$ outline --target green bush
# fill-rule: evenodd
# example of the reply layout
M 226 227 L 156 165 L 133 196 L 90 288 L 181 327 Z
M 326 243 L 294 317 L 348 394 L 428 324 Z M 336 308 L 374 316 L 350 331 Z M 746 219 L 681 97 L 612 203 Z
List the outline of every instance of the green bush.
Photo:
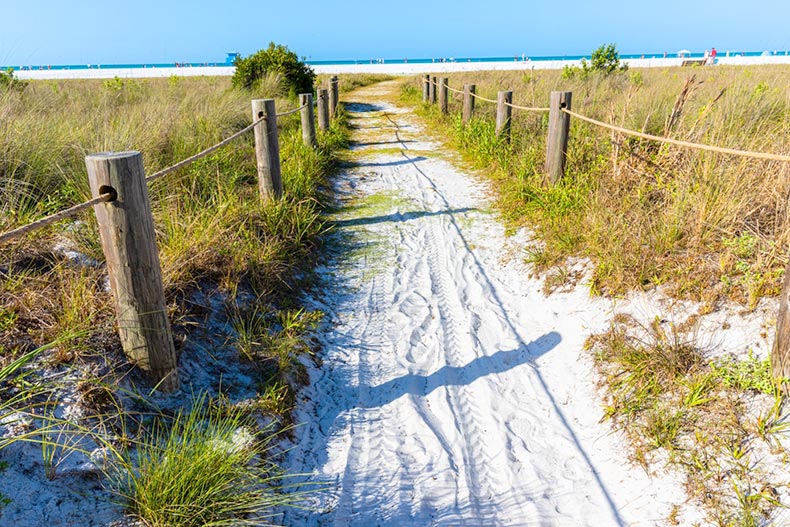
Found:
M 575 66 L 565 65 L 562 72 L 562 79 L 569 80 L 577 76 L 584 81 L 591 73 L 600 73 L 603 77 L 619 71 L 626 71 L 628 68 L 627 64 L 622 64 L 617 50 L 615 44 L 606 44 L 601 46 L 592 52 L 590 62 L 583 58 L 580 60 L 580 66 Z
M 24 88 L 24 83 L 15 77 L 13 68 L 10 67 L 5 70 L 0 70 L 0 91 L 7 89 L 18 88 Z
M 283 45 L 277 45 L 272 42 L 267 49 L 263 49 L 246 58 L 237 58 L 235 64 L 236 70 L 232 79 L 233 87 L 251 89 L 269 74 L 282 75 L 284 85 L 287 89 L 289 95 L 294 96 L 301 93 L 312 93 L 316 74 L 311 68 L 298 58 L 296 54 Z
M 592 52 L 591 59 L 591 64 L 590 68 L 594 71 L 600 72 L 606 75 L 619 71 L 623 71 L 627 69 L 627 65 L 620 62 L 619 54 L 616 48 L 615 44 L 607 44 L 601 46 Z

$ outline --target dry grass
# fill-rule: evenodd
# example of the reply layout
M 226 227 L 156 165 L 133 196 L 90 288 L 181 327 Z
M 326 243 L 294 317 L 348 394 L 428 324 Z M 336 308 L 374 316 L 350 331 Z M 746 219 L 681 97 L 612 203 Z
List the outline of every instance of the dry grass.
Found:
M 345 112 L 341 108 L 329 131 L 319 133 L 317 150 L 302 145 L 298 114 L 280 120 L 281 155 L 285 195 L 278 203 L 260 203 L 252 134 L 153 184 L 149 188 L 168 305 L 177 346 L 191 338 L 234 345 L 244 354 L 242 337 L 228 322 L 239 311 L 266 311 L 266 325 L 254 336 L 261 344 L 239 359 L 247 370 L 260 372 L 256 409 L 281 426 L 287 426 L 297 384 L 305 382 L 304 367 L 297 357 L 310 351 L 306 335 L 319 315 L 300 311 L 296 294 L 310 281 L 310 270 L 321 244 L 324 183 L 333 166 L 336 153 L 346 142 Z M 0 369 L 47 342 L 55 342 L 36 356 L 36 365 L 25 364 L 25 380 L 33 385 L 45 378 L 53 409 L 60 404 L 59 397 L 66 393 L 85 412 L 73 423 L 36 415 L 29 435 L 10 437 L 0 445 L 32 438 L 41 442 L 49 477 L 57 474 L 57 458 L 75 448 L 72 436 L 89 436 L 100 445 L 110 437 L 118 455 L 134 461 L 134 451 L 122 452 L 134 444 L 142 454 L 158 451 L 162 438 L 143 426 L 152 411 L 163 423 L 171 420 L 147 399 L 151 387 L 123 361 L 114 329 L 114 313 L 94 215 L 88 212 L 75 219 L 62 222 L 0 248 Z M 141 150 L 149 174 L 215 143 L 251 122 L 250 99 L 279 95 L 278 78 L 267 79 L 255 93 L 230 89 L 230 79 L 212 78 L 30 82 L 23 88 L 0 92 L 0 232 L 14 228 L 89 197 L 84 155 L 99 151 Z M 128 494 L 133 510 L 151 524 L 163 524 L 155 505 L 142 508 L 136 494 Z M 297 106 L 295 101 L 277 98 L 278 112 Z M 217 373 L 217 396 L 221 399 L 228 388 L 222 384 L 222 371 Z M 243 458 L 233 462 L 235 470 L 256 469 Z M 210 477 L 198 463 L 189 468 L 200 477 Z M 201 305 L 202 291 L 218 302 Z M 97 398 L 112 401 L 110 409 L 97 402 Z M 207 445 L 219 436 L 208 430 Z M 4 403 L 3 412 L 16 409 Z
M 512 226 L 529 226 L 541 241 L 526 249 L 526 259 L 545 276 L 548 291 L 579 278 L 570 271 L 571 257 L 587 257 L 593 264 L 592 293 L 614 295 L 637 289 L 661 288 L 670 295 L 702 302 L 700 315 L 729 299 L 753 308 L 763 296 L 779 293 L 790 238 L 788 200 L 790 185 L 788 164 L 724 156 L 636 140 L 572 119 L 566 178 L 554 187 L 547 184 L 543 171 L 548 115 L 514 111 L 510 144 L 496 138 L 494 132 L 495 105 L 476 100 L 476 116 L 468 126 L 461 125 L 461 101 L 450 99 L 450 116 L 442 116 L 435 106 L 420 105 L 419 78 L 404 82 L 403 94 L 472 163 L 489 175 L 498 188 L 499 207 Z M 645 326 L 628 317 L 617 316 L 610 331 L 590 339 L 605 401 L 605 415 L 630 439 L 632 459 L 648 468 L 665 462 L 685 473 L 688 494 L 708 511 L 708 523 L 722 527 L 763 525 L 784 490 L 787 453 L 782 443 L 788 430 L 779 383 L 771 377 L 769 362 L 751 357 L 711 362 L 697 344 L 693 319 L 678 327 L 658 320 Z M 631 70 L 607 77 L 594 74 L 585 79 L 563 79 L 560 71 L 480 72 L 447 75 L 453 88 L 474 82 L 480 95 L 495 99 L 498 90 L 513 90 L 515 105 L 546 107 L 552 90 L 573 91 L 573 110 L 586 116 L 650 134 L 739 149 L 787 154 L 790 126 L 790 66 Z
M 783 465 L 788 452 L 783 445 L 788 428 L 787 415 L 781 412 L 782 395 L 779 383 L 771 377 L 769 361 L 751 357 L 740 360 L 732 358 L 707 361 L 704 350 L 697 347 L 693 321 L 679 326 L 657 319 L 646 326 L 627 316 L 620 315 L 615 319 L 609 332 L 591 337 L 588 343 L 594 355 L 606 401 L 605 413 L 632 443 L 631 457 L 647 469 L 657 462 L 672 465 L 685 475 L 687 495 L 705 507 L 710 524 L 725 527 L 761 525 L 780 504 L 778 489 L 784 486 L 786 475 L 776 468 Z
M 704 301 L 710 310 L 726 297 L 753 307 L 762 295 L 778 293 L 790 236 L 787 198 L 790 193 L 790 169 L 787 163 L 751 160 L 660 145 L 625 137 L 572 119 L 566 179 L 558 185 L 550 188 L 544 180 L 543 169 L 547 115 L 514 111 L 512 144 L 496 142 L 493 132 L 494 105 L 477 101 L 476 121 L 467 127 L 460 126 L 460 101 L 451 100 L 451 116 L 443 119 L 433 107 L 423 109 L 475 165 L 488 168 L 500 187 L 500 206 L 514 224 L 529 224 L 546 243 L 536 250 L 539 264 L 549 269 L 573 254 L 588 257 L 594 261 L 593 293 L 614 294 L 637 288 L 664 286 L 675 296 Z M 563 79 L 560 71 L 482 72 L 449 75 L 450 85 L 459 88 L 465 83 L 476 83 L 479 94 L 494 99 L 498 90 L 513 89 L 515 104 L 546 107 L 550 90 L 572 90 L 574 111 L 631 129 L 695 142 L 766 152 L 787 153 L 790 124 L 790 68 L 779 66 L 631 70 L 607 77 L 593 75 L 586 79 Z M 416 79 L 407 88 L 412 101 L 418 98 Z

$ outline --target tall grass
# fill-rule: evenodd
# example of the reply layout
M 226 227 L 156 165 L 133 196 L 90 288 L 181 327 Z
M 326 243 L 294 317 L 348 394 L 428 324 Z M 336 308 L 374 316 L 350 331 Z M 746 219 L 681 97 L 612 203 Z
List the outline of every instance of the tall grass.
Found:
M 39 231 L 0 249 L 0 368 L 19 370 L 31 362 L 30 350 L 55 339 L 57 343 L 35 354 L 42 376 L 49 379 L 47 405 L 49 416 L 31 412 L 34 429 L 24 436 L 7 439 L 40 442 L 48 477 L 57 475 L 58 456 L 83 448 L 81 436 L 110 449 L 119 465 L 126 468 L 116 488 L 132 511 L 147 525 L 244 525 L 265 522 L 268 508 L 283 499 L 266 488 L 278 480 L 267 459 L 265 444 L 255 440 L 237 449 L 229 443 L 246 422 L 235 408 L 202 410 L 204 399 L 172 419 L 156 409 L 156 427 L 149 427 L 151 416 L 134 416 L 139 407 L 154 408 L 122 359 L 113 326 L 113 309 L 94 215 L 90 212 Z M 213 330 L 223 333 L 206 337 L 234 345 L 259 375 L 260 393 L 254 397 L 256 408 L 285 427 L 293 404 L 295 387 L 306 380 L 298 355 L 309 352 L 305 335 L 319 315 L 300 311 L 298 293 L 308 280 L 325 229 L 321 214 L 326 198 L 325 182 L 339 149 L 347 143 L 346 115 L 341 107 L 329 131 L 319 132 L 315 151 L 302 145 L 298 114 L 279 120 L 282 164 L 285 194 L 281 201 L 263 204 L 259 198 L 252 134 L 247 135 L 196 163 L 153 183 L 149 189 L 169 311 L 174 321 L 174 333 L 183 340 Z M 89 197 L 84 155 L 100 151 L 141 150 L 149 174 L 210 146 L 250 123 L 252 98 L 276 97 L 278 112 L 296 107 L 296 101 L 280 98 L 279 78 L 267 78 L 255 92 L 232 90 L 228 78 L 28 82 L 23 89 L 0 91 L 0 231 L 11 229 Z M 266 324 L 257 332 L 255 349 L 244 350 L 244 337 L 230 328 L 199 328 L 191 314 L 206 308 L 191 301 L 193 291 L 218 291 L 228 312 L 212 315 L 232 320 L 238 312 L 266 312 Z M 79 398 L 85 412 L 77 423 L 54 418 L 63 392 Z M 3 415 L 24 407 L 25 398 L 3 391 L 0 406 Z M 90 394 L 105 393 L 111 409 Z
M 451 115 L 443 118 L 434 107 L 422 107 L 422 112 L 454 142 L 476 166 L 485 167 L 500 187 L 500 206 L 512 223 L 530 225 L 544 242 L 531 250 L 536 263 L 545 268 L 561 267 L 568 256 L 586 256 L 594 261 L 593 292 L 613 295 L 631 289 L 664 286 L 676 296 L 701 300 L 712 309 L 726 297 L 753 307 L 762 295 L 777 294 L 790 238 L 787 198 L 790 188 L 788 163 L 751 160 L 691 150 L 629 138 L 572 119 L 566 179 L 554 187 L 547 185 L 543 173 L 547 115 L 514 111 L 511 144 L 496 141 L 493 131 L 494 105 L 477 100 L 475 121 L 465 127 L 460 124 L 460 102 L 451 99 Z M 573 110 L 588 116 L 640 131 L 703 143 L 767 152 L 787 153 L 790 124 L 790 68 L 778 66 L 632 70 L 606 77 L 593 75 L 585 79 L 563 79 L 560 71 L 450 73 L 450 86 L 475 83 L 481 96 L 495 98 L 497 90 L 514 90 L 514 104 L 547 107 L 550 90 L 573 91 Z M 419 97 L 416 82 L 411 80 L 405 91 L 412 102 Z

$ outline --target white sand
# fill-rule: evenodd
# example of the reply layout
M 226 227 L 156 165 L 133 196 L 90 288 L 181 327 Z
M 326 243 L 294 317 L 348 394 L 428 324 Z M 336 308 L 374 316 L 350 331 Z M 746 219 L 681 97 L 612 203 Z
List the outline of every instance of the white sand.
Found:
M 503 70 L 560 69 L 567 65 L 578 66 L 580 61 L 572 60 L 540 61 L 517 61 L 511 62 L 451 62 L 391 64 L 317 65 L 312 68 L 319 74 L 336 74 L 375 73 L 397 75 L 405 75 L 427 73 Z M 117 77 L 124 78 L 149 78 L 179 76 L 231 76 L 236 68 L 231 66 L 222 67 L 136 68 L 97 68 L 85 70 L 27 70 L 14 72 L 19 79 L 104 79 Z M 790 63 L 790 56 L 728 57 L 720 55 L 717 59 L 719 65 L 741 65 L 786 64 Z M 670 58 L 647 58 L 645 59 L 626 59 L 622 61 L 635 68 L 680 66 L 684 59 Z
M 508 238 L 490 211 L 489 189 L 444 158 L 448 150 L 432 143 L 413 116 L 381 100 L 398 88 L 389 83 L 354 92 L 351 106 L 357 149 L 365 153 L 360 162 L 341 173 L 337 182 L 341 203 L 349 207 L 339 215 L 339 236 L 365 248 L 348 260 L 339 255 L 322 270 L 326 284 L 311 302 L 328 314 L 327 333 L 320 337 L 322 367 L 311 369 L 311 385 L 304 390 L 288 469 L 309 474 L 311 483 L 329 482 L 330 491 L 314 499 L 315 512 L 287 512 L 284 524 L 306 526 L 570 526 L 665 525 L 673 505 L 679 505 L 681 525 L 692 525 L 702 514 L 687 503 L 679 475 L 649 475 L 628 462 L 626 445 L 603 418 L 584 341 L 592 333 L 606 330 L 615 311 L 628 310 L 647 317 L 669 313 L 657 295 L 640 295 L 626 302 L 591 298 L 583 284 L 569 292 L 544 297 L 539 280 L 531 279 L 522 261 L 525 237 Z M 739 320 L 730 312 L 725 317 L 738 327 L 731 336 L 719 333 L 729 350 L 767 352 L 760 316 Z M 371 207 L 358 207 L 368 196 L 376 196 Z

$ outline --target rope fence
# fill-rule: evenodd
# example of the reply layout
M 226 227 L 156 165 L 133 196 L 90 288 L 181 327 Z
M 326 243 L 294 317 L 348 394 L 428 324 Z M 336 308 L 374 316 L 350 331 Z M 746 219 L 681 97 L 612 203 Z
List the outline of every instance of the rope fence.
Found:
M 108 192 L 96 197 L 55 213 L 13 230 L 0 234 L 0 245 L 7 243 L 62 220 L 76 216 L 98 204 L 114 201 L 117 195 L 113 192 Z M 217 143 L 183 160 L 146 177 L 145 182 L 150 183 L 187 166 L 205 157 L 251 131 L 268 119 L 265 114 L 246 127 Z M 276 114 L 277 118 L 289 116 L 299 112 L 308 107 L 308 104 L 304 104 L 294 109 Z M 314 104 L 318 103 L 317 99 Z
M 276 114 L 277 119 L 278 118 L 288 116 L 299 112 L 308 106 L 307 104 L 304 104 L 299 107 L 292 110 L 281 113 Z
M 524 111 L 537 112 L 549 112 L 551 108 L 535 107 L 527 107 L 523 106 L 515 105 L 511 103 L 505 103 L 505 105 L 511 108 L 520 110 Z
M 476 99 L 495 104 L 499 104 L 497 100 L 487 98 L 482 96 L 475 93 L 470 93 L 471 96 Z
M 448 86 L 447 78 L 441 79 L 441 84 L 436 77 L 424 76 L 423 102 L 436 103 L 435 91 L 427 88 L 436 88 L 440 90 L 439 99 L 443 101 L 442 111 L 447 114 L 445 90 L 463 95 L 463 122 L 467 125 L 474 108 L 471 98 L 492 103 L 497 105 L 496 123 L 496 133 L 498 137 L 503 136 L 509 141 L 511 110 L 549 113 L 549 126 L 546 159 L 546 171 L 552 182 L 556 182 L 564 173 L 569 130 L 569 121 L 571 116 L 584 122 L 629 136 L 697 150 L 770 161 L 790 162 L 790 155 L 760 152 L 729 148 L 664 137 L 633 130 L 591 118 L 570 109 L 571 92 L 551 92 L 551 103 L 549 107 L 528 107 L 512 103 L 512 91 L 499 91 L 499 100 L 490 99 L 474 93 L 474 84 L 468 91 L 456 89 Z
M 216 144 L 167 168 L 161 170 L 147 177 L 145 181 L 151 182 L 159 179 L 169 174 L 187 166 L 196 161 L 210 154 L 228 144 L 237 138 L 247 133 L 252 130 L 261 123 L 266 120 L 266 116 L 260 118 L 248 126 Z
M 73 217 L 93 207 L 97 220 L 118 318 L 123 328 L 119 335 L 124 352 L 135 363 L 148 372 L 162 389 L 171 390 L 177 388 L 176 358 L 167 312 L 153 218 L 147 191 L 148 184 L 189 165 L 254 130 L 260 199 L 264 202 L 279 199 L 283 196 L 277 119 L 301 112 L 302 136 L 305 146 L 317 148 L 313 107 L 313 93 L 300 95 L 300 107 L 277 114 L 274 99 L 252 100 L 253 122 L 217 143 L 185 159 L 146 177 L 141 153 L 135 151 L 88 155 L 85 159 L 90 187 L 98 196 L 13 230 L 0 234 L 0 246 L 62 220 Z M 327 90 L 319 90 L 318 105 L 320 130 L 328 130 L 330 105 L 333 113 L 336 109 L 337 97 L 327 96 Z M 101 204 L 119 201 L 120 207 L 97 207 Z M 333 79 L 332 87 L 337 94 L 337 79 Z
M 0 235 L 0 245 L 7 243 L 13 240 L 24 236 L 30 233 L 67 218 L 73 217 L 88 209 L 100 203 L 113 201 L 116 198 L 113 192 L 104 193 L 97 197 L 53 214 L 16 229 L 7 232 Z

